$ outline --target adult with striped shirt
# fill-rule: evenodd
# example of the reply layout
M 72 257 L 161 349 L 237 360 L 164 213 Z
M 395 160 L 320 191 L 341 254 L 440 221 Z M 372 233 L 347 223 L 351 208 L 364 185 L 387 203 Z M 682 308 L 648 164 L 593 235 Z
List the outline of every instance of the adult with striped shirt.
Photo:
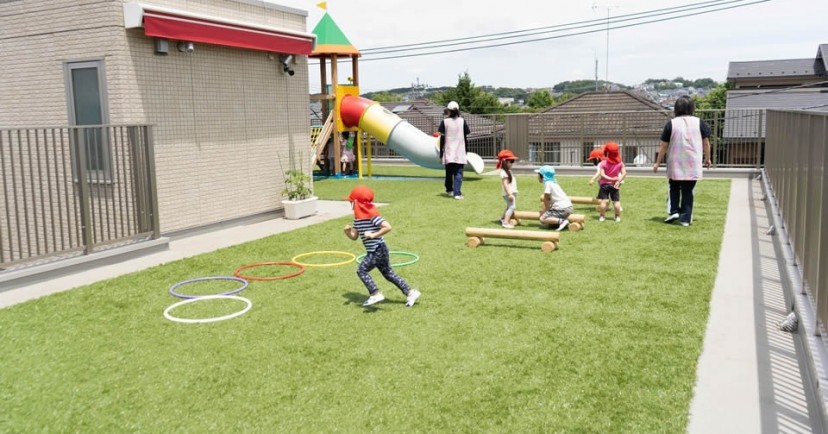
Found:
M 697 180 L 702 179 L 704 166 L 709 168 L 712 164 L 710 153 L 710 128 L 706 123 L 694 115 L 695 105 L 691 97 L 685 95 L 678 98 L 674 106 L 674 118 L 667 122 L 662 133 L 659 151 L 652 171 L 657 172 L 666 154 L 666 168 L 669 185 L 669 204 L 670 208 L 665 223 L 671 223 L 678 220 L 682 226 L 688 226 L 692 223 L 694 202 L 694 190 Z
M 380 216 L 376 207 L 373 203 L 374 193 L 368 186 L 360 185 L 354 188 L 348 197 L 354 212 L 353 226 L 347 224 L 344 228 L 345 235 L 354 240 L 361 238 L 367 254 L 357 268 L 357 274 L 366 287 L 369 293 L 369 297 L 362 305 L 368 307 L 386 299 L 370 275 L 370 271 L 375 268 L 379 269 L 384 278 L 398 287 L 406 297 L 405 307 L 412 307 L 421 294 L 418 290 L 410 288 L 407 282 L 392 270 L 390 263 L 388 248 L 382 236 L 392 230 L 391 225 Z

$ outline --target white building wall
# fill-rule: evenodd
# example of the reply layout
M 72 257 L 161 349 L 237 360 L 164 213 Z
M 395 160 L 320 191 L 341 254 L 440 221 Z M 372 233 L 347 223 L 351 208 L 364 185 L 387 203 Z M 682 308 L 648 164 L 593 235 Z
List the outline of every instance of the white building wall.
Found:
M 289 169 L 289 148 L 294 146 L 309 171 L 308 79 L 305 56 L 298 56 L 294 76 L 282 75 L 278 60 L 270 60 L 266 52 L 197 44 L 193 53 L 177 52 L 176 41 L 170 41 L 169 55 L 154 53 L 154 40 L 143 35 L 143 29 L 123 29 L 123 2 L 106 0 L 79 2 L 66 0 L 20 0 L 0 4 L 0 55 L 5 66 L 0 83 L 0 128 L 36 126 L 66 126 L 68 122 L 64 65 L 67 61 L 104 60 L 110 124 L 153 124 L 161 229 L 166 232 L 201 226 L 281 208 L 282 172 Z M 298 31 L 306 31 L 306 13 L 250 0 L 153 0 L 151 4 Z

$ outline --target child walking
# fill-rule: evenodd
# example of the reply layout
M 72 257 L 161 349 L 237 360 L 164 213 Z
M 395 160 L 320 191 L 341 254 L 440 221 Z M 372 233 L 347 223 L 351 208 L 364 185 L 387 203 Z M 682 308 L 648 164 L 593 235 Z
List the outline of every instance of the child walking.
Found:
M 610 142 L 605 145 L 606 160 L 599 165 L 600 169 L 599 191 L 598 198 L 601 202 L 599 206 L 599 221 L 604 222 L 609 199 L 613 201 L 616 222 L 621 222 L 620 186 L 626 175 L 626 171 L 625 166 L 621 159 L 618 145 L 614 142 Z
M 500 171 L 502 192 L 502 196 L 506 203 L 506 207 L 500 219 L 501 224 L 503 228 L 511 229 L 515 227 L 510 222 L 515 211 L 516 207 L 516 199 L 518 191 L 516 178 L 512 173 L 511 169 L 513 164 L 517 159 L 513 152 L 507 149 L 498 152 L 498 160 L 497 167 Z
M 600 148 L 594 148 L 590 153 L 587 159 L 588 161 L 593 163 L 594 166 L 596 166 L 596 171 L 593 177 L 588 181 L 589 185 L 593 185 L 596 180 L 600 178 L 600 167 L 601 163 L 605 160 L 605 149 L 604 151 L 605 144 Z
M 354 241 L 360 236 L 366 251 L 366 256 L 357 268 L 357 274 L 366 287 L 369 293 L 369 297 L 362 306 L 371 306 L 385 299 L 369 273 L 375 268 L 379 269 L 384 278 L 398 287 L 407 298 L 405 306 L 412 307 L 421 294 L 418 290 L 410 288 L 406 281 L 393 271 L 390 264 L 388 248 L 382 236 L 392 230 L 391 225 L 380 216 L 376 207 L 373 203 L 374 193 L 368 186 L 360 185 L 353 189 L 348 197 L 354 211 L 354 217 L 353 226 L 347 224 L 344 228 L 344 234 Z

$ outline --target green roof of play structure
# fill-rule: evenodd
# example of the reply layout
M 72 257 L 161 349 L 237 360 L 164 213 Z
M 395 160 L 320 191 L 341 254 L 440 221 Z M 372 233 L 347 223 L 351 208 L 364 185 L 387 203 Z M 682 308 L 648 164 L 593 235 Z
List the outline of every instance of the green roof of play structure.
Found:
M 358 49 L 352 45 L 346 36 L 328 13 L 326 12 L 311 32 L 317 36 L 316 46 L 312 55 L 331 54 L 359 54 Z

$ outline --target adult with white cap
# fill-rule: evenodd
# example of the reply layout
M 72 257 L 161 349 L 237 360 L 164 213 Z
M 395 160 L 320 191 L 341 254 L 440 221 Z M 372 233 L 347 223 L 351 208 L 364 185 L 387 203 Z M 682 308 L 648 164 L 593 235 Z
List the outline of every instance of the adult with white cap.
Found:
M 462 191 L 463 169 L 467 161 L 466 152 L 467 137 L 470 133 L 469 126 L 460 115 L 459 104 L 455 101 L 450 101 L 447 105 L 448 117 L 442 120 L 438 129 L 440 136 L 440 153 L 445 169 L 445 187 L 446 195 L 452 196 L 456 199 L 463 199 Z

